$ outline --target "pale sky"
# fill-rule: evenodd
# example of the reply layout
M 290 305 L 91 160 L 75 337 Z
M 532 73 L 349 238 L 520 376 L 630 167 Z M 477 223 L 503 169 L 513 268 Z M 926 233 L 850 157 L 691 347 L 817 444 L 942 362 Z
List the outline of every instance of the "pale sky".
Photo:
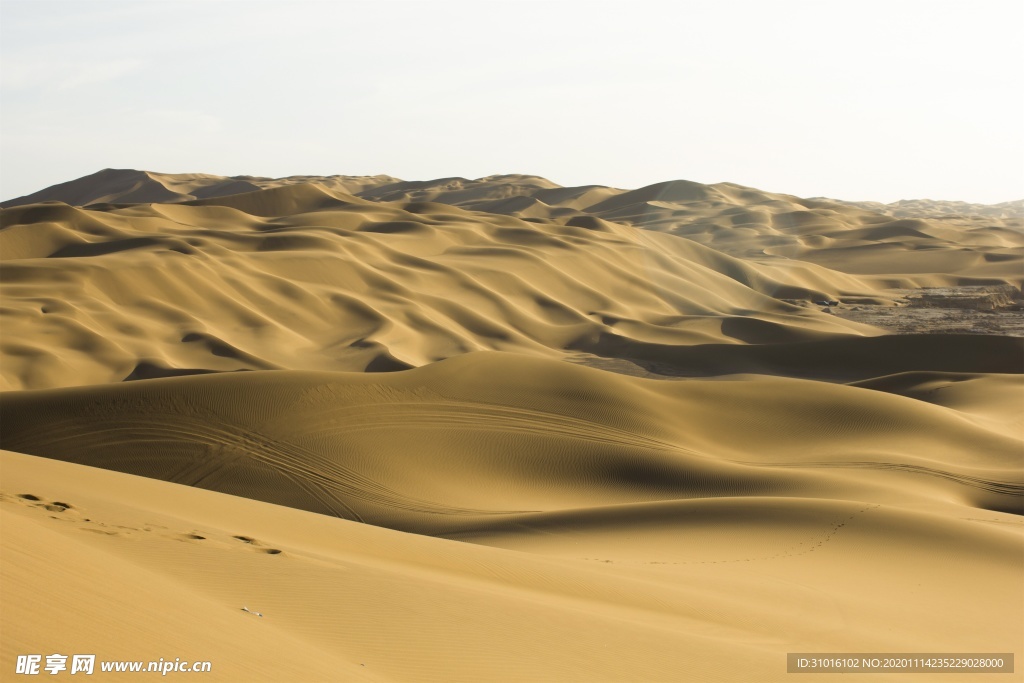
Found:
M 0 198 L 11 198 L 108 167 L 228 175 L 387 174 L 411 180 L 510 173 L 539 174 L 563 185 L 599 184 L 630 188 L 678 178 L 707 183 L 727 181 L 795 195 L 883 201 L 922 197 L 990 203 L 1024 198 L 1024 3 L 1019 0 L 706 0 L 587 2 L 473 1 L 274 2 L 145 0 L 107 1 L 5 0 L 0 1 Z

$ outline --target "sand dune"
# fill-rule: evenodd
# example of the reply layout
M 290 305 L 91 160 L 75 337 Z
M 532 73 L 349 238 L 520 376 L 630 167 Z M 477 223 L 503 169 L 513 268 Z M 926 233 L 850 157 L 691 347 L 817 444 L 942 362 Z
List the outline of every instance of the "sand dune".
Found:
M 51 201 L 80 206 L 113 203 L 121 204 L 178 202 L 239 194 L 287 185 L 307 183 L 314 180 L 320 185 L 336 190 L 352 193 L 382 184 L 398 181 L 388 176 L 361 177 L 355 176 L 297 176 L 275 179 L 246 176 L 228 177 L 197 173 L 185 174 L 171 174 L 125 169 L 105 169 L 96 173 L 0 203 L 4 208 Z
M 892 374 L 919 371 L 1003 373 L 1018 374 L 1024 371 L 1024 342 L 1018 337 L 947 334 L 941 335 L 920 334 L 853 338 L 843 337 L 795 343 L 706 344 L 678 346 L 637 342 L 612 335 L 604 335 L 593 348 L 594 353 L 582 353 L 569 359 L 579 363 L 644 376 L 648 374 L 673 377 L 702 377 L 749 373 L 795 377 L 824 381 L 852 382 Z M 762 329 L 758 324 L 730 324 L 725 329 L 737 340 L 753 340 Z M 640 366 L 651 373 L 636 373 L 620 369 L 622 365 Z
M 439 534 L 497 518 L 521 521 L 534 513 L 655 501 L 733 496 L 830 497 L 876 503 L 946 500 L 992 510 L 1020 513 L 1024 482 L 1019 466 L 1020 442 L 1017 430 L 983 425 L 953 409 L 891 392 L 819 382 L 765 377 L 671 383 L 608 375 L 598 370 L 510 354 L 479 352 L 403 373 L 231 373 L 65 390 L 7 393 L 0 400 L 5 448 L 142 475 L 403 530 Z
M 782 301 L 778 297 L 809 300 L 842 296 L 872 298 L 874 288 L 856 278 L 808 264 L 749 264 L 685 240 L 615 224 L 576 226 L 539 223 L 430 203 L 379 204 L 315 184 L 304 183 L 182 204 L 145 204 L 119 208 L 86 209 L 45 203 L 4 210 L 1 243 L 5 336 L 1 344 L 3 385 L 13 389 L 54 387 L 193 372 L 247 369 L 388 370 L 417 366 L 474 350 L 523 351 L 551 357 L 565 356 L 567 349 L 593 350 L 608 333 L 642 343 L 685 345 L 702 342 L 803 341 L 835 335 L 876 335 L 880 331 Z
M 907 287 L 1004 284 L 977 315 L 1018 316 L 1024 232 L 1016 203 L 991 207 L 920 201 L 886 205 L 791 197 L 733 185 L 674 181 L 629 191 L 595 185 L 568 188 L 528 174 L 408 182 L 387 176 L 229 177 L 108 170 L 4 203 L 0 239 L 0 527 L 0 670 L 10 672 L 17 654 L 90 651 L 103 660 L 210 659 L 209 680 L 544 681 L 783 681 L 787 652 L 1011 652 L 1024 661 L 1024 338 L 1000 334 L 893 334 L 834 314 L 858 306 L 908 312 Z M 886 674 L 886 680 L 923 681 L 928 676 Z
M 1021 554 L 1019 432 L 971 419 L 985 405 L 964 392 L 956 409 L 874 389 L 779 378 L 673 383 L 634 379 L 527 357 L 484 352 L 401 373 L 245 373 L 3 395 L 4 445 L 48 456 L 52 461 L 5 453 L 3 464 L 4 537 L 20 549 L 7 560 L 5 586 L 25 587 L 4 603 L 4 620 L 40 621 L 32 593 L 59 581 L 70 602 L 107 565 L 118 567 L 118 595 L 89 591 L 47 641 L 136 659 L 185 652 L 202 659 L 215 629 L 235 628 L 260 655 L 218 646 L 212 649 L 225 680 L 275 678 L 281 661 L 335 667 L 334 675 L 310 668 L 312 679 L 446 680 L 675 680 L 680 671 L 703 680 L 783 680 L 783 651 L 966 649 L 1012 651 L 1020 643 Z M 145 628 L 152 613 L 151 593 L 178 597 L 159 609 L 167 622 L 204 624 L 171 641 Z M 113 605 L 119 624 L 98 636 L 82 626 Z M 43 634 L 29 630 L 6 642 L 6 658 L 38 642 Z M 57 461 L 71 461 L 189 485 L 166 484 Z M 239 607 L 252 604 L 268 616 L 257 626 Z M 282 508 L 214 493 L 203 488 L 286 505 Z M 67 582 L 67 565 L 81 567 Z
M 1023 200 L 991 206 L 927 200 L 910 200 L 891 204 L 802 198 L 726 183 L 708 185 L 687 181 L 670 181 L 628 191 L 600 186 L 565 188 L 537 176 L 499 175 L 477 179 L 447 178 L 430 181 L 401 181 L 391 177 L 307 176 L 273 179 L 242 176 L 230 178 L 197 174 L 179 175 L 108 169 L 97 174 L 2 203 L 6 207 L 53 200 L 79 205 L 107 202 L 178 202 L 207 196 L 216 198 L 248 191 L 310 182 L 377 202 L 428 202 L 571 225 L 574 220 L 593 217 L 680 236 L 728 254 L 759 261 L 781 259 L 816 263 L 842 272 L 870 276 L 881 287 L 910 287 L 1010 283 L 1020 286 L 1024 269 L 1024 215 Z
M 1020 638 L 1019 624 L 1006 608 L 1021 595 L 1014 571 L 1020 527 L 988 512 L 976 520 L 828 500 L 761 501 L 755 498 L 697 502 L 692 509 L 664 504 L 607 515 L 625 522 L 654 518 L 649 533 L 625 542 L 619 529 L 570 524 L 590 544 L 541 546 L 547 534 L 519 534 L 532 545 L 528 552 L 412 535 L 157 481 L 11 453 L 2 453 L 3 497 L 3 536 L 13 550 L 2 555 L 4 598 L 0 613 L 8 627 L 1 647 L 5 665 L 18 653 L 52 643 L 56 650 L 96 652 L 101 659 L 139 659 L 178 656 L 214 661 L 209 680 L 559 680 L 786 680 L 778 652 L 811 648 L 1013 648 Z M 513 544 L 512 536 L 491 534 L 493 546 Z M 887 559 L 893 540 L 901 541 L 899 558 Z M 243 605 L 263 613 L 263 619 L 241 611 Z M 963 551 L 950 557 L 950 543 Z
M 1021 219 L 1024 214 L 1024 200 L 1008 201 L 990 205 L 956 201 L 948 201 L 921 199 L 914 200 L 902 200 L 888 204 L 876 202 L 853 202 L 837 200 L 829 200 L 864 208 L 880 213 L 893 216 L 918 218 L 922 217 L 939 218 L 950 220 L 968 221 L 980 218 L 994 218 L 1012 220 Z

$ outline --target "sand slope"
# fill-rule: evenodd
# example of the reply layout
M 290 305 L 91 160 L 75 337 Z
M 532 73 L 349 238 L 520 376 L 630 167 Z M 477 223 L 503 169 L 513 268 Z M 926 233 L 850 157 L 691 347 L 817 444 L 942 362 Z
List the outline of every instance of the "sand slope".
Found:
M 227 177 L 201 173 L 179 174 L 158 173 L 131 169 L 108 169 L 47 188 L 37 192 L 0 203 L 4 208 L 49 201 L 55 201 L 80 206 L 110 203 L 129 204 L 133 203 L 176 202 L 232 195 L 315 180 L 321 185 L 345 192 L 355 192 L 382 184 L 398 181 L 388 176 L 363 177 L 357 176 L 298 176 L 276 179 L 247 176 Z
M 2 462 L 2 531 L 17 553 L 3 553 L 3 623 L 22 625 L 4 641 L 3 666 L 23 650 L 94 651 L 101 658 L 180 657 L 214 662 L 213 680 L 303 678 L 307 680 L 679 680 L 785 680 L 783 652 L 846 649 L 1016 649 L 1020 641 L 1020 526 L 1011 516 L 950 510 L 923 513 L 847 501 L 748 498 L 595 510 L 585 520 L 562 514 L 513 529 L 477 533 L 475 540 L 497 547 L 433 539 L 81 466 L 5 453 Z M 261 620 L 240 610 L 243 604 L 266 614 Z
M 894 335 L 835 315 L 824 298 L 900 311 L 890 287 L 1020 284 L 1024 239 L 1018 205 L 979 207 L 918 201 L 886 206 L 792 197 L 733 185 L 674 181 L 629 191 L 595 185 L 567 188 L 528 174 L 408 182 L 387 176 L 228 177 L 108 170 L 3 204 L 0 248 L 0 671 L 9 672 L 18 653 L 94 653 L 105 660 L 210 659 L 210 680 L 547 681 L 783 681 L 787 652 L 1012 652 L 1024 662 L 1024 338 L 956 333 Z
M 402 530 L 439 534 L 495 523 L 516 525 L 538 513 L 625 504 L 738 496 L 825 497 L 876 503 L 944 501 L 998 511 L 1021 513 L 1024 478 L 1019 467 L 1020 431 L 975 420 L 956 409 L 894 393 L 820 382 L 762 377 L 670 383 L 609 375 L 597 370 L 512 354 L 477 353 L 401 373 L 233 373 L 74 389 L 8 393 L 0 396 L 4 448 L 186 484 Z
M 572 226 L 598 219 L 674 234 L 734 256 L 765 261 L 800 259 L 844 272 L 864 275 L 887 287 L 947 286 L 1011 282 L 1019 287 L 1024 269 L 1024 211 L 1021 200 L 992 206 L 927 200 L 907 200 L 889 205 L 818 198 L 810 199 L 763 191 L 731 183 L 703 184 L 681 180 L 665 182 L 629 191 L 595 185 L 565 188 L 543 178 L 525 175 L 497 175 L 477 179 L 445 178 L 428 181 L 404 181 L 386 176 L 300 176 L 276 179 L 179 174 L 107 169 L 96 174 L 2 203 L 11 206 L 54 200 L 79 205 L 107 202 L 178 202 L 206 197 L 216 198 L 255 190 L 310 182 L 377 202 L 430 202 Z
M 980 218 L 994 218 L 1007 220 L 1020 219 L 1024 211 L 1024 200 L 1008 201 L 990 205 L 956 201 L 942 201 L 923 199 L 903 200 L 887 204 L 876 202 L 844 202 L 840 200 L 830 200 L 865 208 L 880 213 L 897 217 L 921 218 L 925 217 L 952 220 L 968 221 Z
M 421 365 L 474 350 L 509 350 L 559 358 L 569 351 L 597 351 L 602 336 L 610 334 L 643 343 L 665 344 L 783 342 L 881 334 L 878 330 L 779 300 L 783 298 L 872 297 L 873 288 L 854 277 L 806 264 L 752 265 L 685 240 L 611 223 L 572 227 L 467 211 L 441 204 L 379 204 L 316 184 L 302 183 L 185 204 L 144 204 L 121 208 L 85 209 L 50 203 L 4 209 L 0 244 L 4 337 L 0 344 L 0 372 L 6 389 L 39 388 L 171 375 L 182 372 L 263 369 L 389 370 Z

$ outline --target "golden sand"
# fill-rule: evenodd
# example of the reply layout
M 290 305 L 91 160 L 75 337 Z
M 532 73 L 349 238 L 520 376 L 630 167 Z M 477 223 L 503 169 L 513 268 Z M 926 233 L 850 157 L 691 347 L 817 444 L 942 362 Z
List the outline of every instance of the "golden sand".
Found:
M 784 681 L 787 652 L 1012 652 L 1024 660 L 1024 395 L 1022 339 L 1004 335 L 896 335 L 834 315 L 821 300 L 896 305 L 892 288 L 1021 285 L 1024 233 L 1017 209 L 920 202 L 888 207 L 777 195 L 729 184 L 666 183 L 631 191 L 600 187 L 565 188 L 529 175 L 410 183 L 387 177 L 228 178 L 109 170 L 11 202 L 3 209 L 0 330 L 0 669 L 7 677 L 19 653 L 88 652 L 108 660 L 195 659 L 214 663 L 202 680 L 544 681 Z M 929 680 L 911 673 L 885 680 Z

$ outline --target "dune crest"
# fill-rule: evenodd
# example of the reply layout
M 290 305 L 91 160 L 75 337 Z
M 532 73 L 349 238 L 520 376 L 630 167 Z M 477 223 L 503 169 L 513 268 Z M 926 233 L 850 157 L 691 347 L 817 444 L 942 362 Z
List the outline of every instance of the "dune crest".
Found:
M 536 513 L 657 501 L 702 499 L 739 495 L 853 499 L 872 503 L 941 500 L 1020 514 L 1024 480 L 1018 468 L 1019 434 L 962 416 L 958 410 L 894 393 L 806 380 L 696 381 L 671 383 L 608 375 L 602 371 L 506 353 L 475 353 L 401 373 L 230 373 L 66 390 L 7 393 L 0 398 L 0 418 L 5 424 L 4 444 L 13 450 L 123 471 L 403 530 L 439 534 L 495 519 L 525 521 Z M 909 486 L 898 498 L 889 489 L 902 481 Z M 254 492 L 249 482 L 266 482 Z
M 872 299 L 873 286 L 855 277 L 803 263 L 751 264 L 688 241 L 615 223 L 564 225 L 465 210 L 450 205 L 413 201 L 380 203 L 305 182 L 227 196 L 181 202 L 76 208 L 62 204 L 39 204 L 3 209 L 4 230 L 0 231 L 5 326 L 0 373 L 7 389 L 40 388 L 115 381 L 158 373 L 269 369 L 390 370 L 412 367 L 476 350 L 517 351 L 555 358 L 582 351 L 598 354 L 607 335 L 643 344 L 752 343 L 814 340 L 837 335 L 876 335 L 878 330 L 785 301 L 851 296 Z
M 498 681 L 786 681 L 787 652 L 1011 652 L 1024 662 L 1024 466 L 1024 308 L 1020 293 L 1024 232 L 1017 203 L 988 207 L 921 201 L 882 205 L 794 197 L 731 184 L 670 181 L 628 191 L 595 185 L 568 188 L 531 174 L 407 181 L 387 176 L 231 177 L 108 169 L 4 204 L 0 235 L 0 672 L 29 652 L 91 652 L 101 660 L 209 659 L 209 680 Z M 886 681 L 920 681 L 920 674 L 886 675 Z
M 728 183 L 708 185 L 682 180 L 663 182 L 630 191 L 594 185 L 565 188 L 538 176 L 507 174 L 474 179 L 445 178 L 428 181 L 404 181 L 388 176 L 297 176 L 275 179 L 244 176 L 229 177 L 106 169 L 96 174 L 4 202 L 4 208 L 49 200 L 78 205 L 102 203 L 181 202 L 197 199 L 226 197 L 253 191 L 309 183 L 376 202 L 433 203 L 566 225 L 588 216 L 679 236 L 731 255 L 758 261 L 798 260 L 869 278 L 881 287 L 908 287 L 1011 283 L 1020 288 L 1024 256 L 1024 200 L 987 205 L 926 200 L 906 200 L 889 205 L 818 198 L 806 199 Z

